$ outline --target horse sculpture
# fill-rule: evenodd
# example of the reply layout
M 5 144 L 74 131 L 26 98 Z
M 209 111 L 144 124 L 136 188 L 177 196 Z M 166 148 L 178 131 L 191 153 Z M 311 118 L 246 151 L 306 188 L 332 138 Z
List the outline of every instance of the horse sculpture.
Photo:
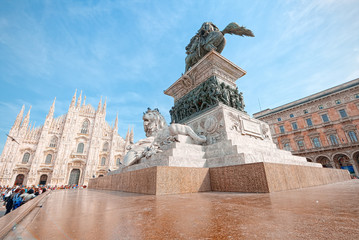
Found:
M 171 143 L 171 142 L 178 141 L 175 137 L 177 135 L 186 135 L 191 137 L 195 143 L 200 144 L 206 142 L 206 137 L 204 136 L 197 135 L 190 127 L 185 125 L 172 123 L 169 127 L 164 118 L 160 113 L 158 109 L 151 110 L 150 108 L 146 112 L 143 116 L 144 123 L 143 123 L 145 132 L 147 138 L 143 139 L 139 141 L 135 144 L 130 146 L 127 153 L 124 158 L 123 164 L 126 166 L 132 165 L 144 157 L 148 158 L 160 151 L 160 146 Z
M 225 34 L 233 34 L 241 36 L 246 36 L 255 37 L 251 30 L 248 29 L 233 22 L 227 25 L 227 26 L 222 32 L 211 22 L 205 22 L 198 31 L 196 35 L 192 38 L 190 42 L 186 47 L 186 52 L 187 56 L 185 60 L 186 64 L 186 72 L 194 65 L 204 56 L 209 52 L 213 50 L 217 51 L 218 53 L 222 52 L 224 48 L 226 43 L 226 39 L 224 37 Z

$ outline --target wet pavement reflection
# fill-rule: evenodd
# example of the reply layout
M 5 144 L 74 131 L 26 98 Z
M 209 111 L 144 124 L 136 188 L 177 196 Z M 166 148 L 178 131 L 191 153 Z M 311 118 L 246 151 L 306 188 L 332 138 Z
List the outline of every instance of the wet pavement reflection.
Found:
M 11 232 L 6 239 L 14 239 L 18 237 L 25 239 L 359 239 L 359 179 L 318 187 L 264 194 L 220 193 L 216 192 L 176 195 L 158 196 L 144 195 L 112 191 L 88 190 L 63 190 L 52 192 L 42 208 L 32 213 L 21 222 L 15 231 Z

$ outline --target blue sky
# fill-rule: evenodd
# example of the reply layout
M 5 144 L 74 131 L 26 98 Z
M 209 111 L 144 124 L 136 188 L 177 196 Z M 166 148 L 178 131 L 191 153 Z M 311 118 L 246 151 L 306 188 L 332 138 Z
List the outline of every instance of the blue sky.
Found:
M 6 136 L 23 104 L 27 111 L 32 104 L 30 121 L 37 126 L 42 125 L 55 96 L 56 98 L 55 117 L 66 113 L 76 88 L 88 97 L 86 102 L 96 107 L 101 96 L 107 97 L 107 121 L 113 125 L 117 112 L 119 116 L 119 134 L 124 137 L 129 125 L 134 127 L 135 140 L 143 138 L 142 114 L 148 107 L 159 108 L 169 122 L 169 112 L 174 100 L 162 93 L 184 73 L 185 47 L 204 21 L 211 21 L 221 29 L 233 21 L 245 26 L 254 32 L 256 38 L 244 38 L 226 35 L 227 43 L 222 55 L 248 72 L 246 76 L 237 81 L 238 89 L 243 92 L 247 113 L 252 114 L 259 111 L 258 98 L 263 109 L 275 107 L 359 77 L 359 1 L 353 0 L 254 1 L 229 0 L 221 1 L 143 1 L 139 0 L 119 1 L 46 1 L 0 0 L 0 7 L 0 150 L 6 141 Z

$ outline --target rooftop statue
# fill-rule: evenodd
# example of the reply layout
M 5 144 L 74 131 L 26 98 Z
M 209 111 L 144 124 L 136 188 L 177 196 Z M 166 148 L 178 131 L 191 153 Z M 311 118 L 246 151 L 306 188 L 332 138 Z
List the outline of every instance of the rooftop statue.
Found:
M 123 163 L 126 167 L 134 164 L 144 157 L 149 158 L 158 152 L 161 152 L 160 146 L 169 144 L 178 140 L 175 135 L 186 135 L 192 138 L 193 141 L 197 144 L 201 144 L 207 141 L 205 136 L 198 135 L 188 126 L 180 124 L 173 123 L 168 126 L 163 115 L 161 115 L 158 109 L 151 110 L 149 107 L 148 110 L 144 113 L 143 118 L 144 123 L 143 123 L 145 132 L 147 138 L 140 140 L 136 143 L 129 146 L 127 155 L 126 153 Z
M 225 40 L 224 35 L 228 33 L 242 36 L 246 36 L 255 37 L 251 30 L 248 29 L 233 22 L 227 25 L 227 27 L 222 31 L 219 30 L 218 27 L 211 22 L 205 22 L 198 31 L 196 35 L 191 39 L 189 44 L 185 47 L 187 56 L 185 60 L 186 64 L 186 72 L 211 50 L 214 50 L 220 53 L 222 52 L 226 43 L 226 38 Z

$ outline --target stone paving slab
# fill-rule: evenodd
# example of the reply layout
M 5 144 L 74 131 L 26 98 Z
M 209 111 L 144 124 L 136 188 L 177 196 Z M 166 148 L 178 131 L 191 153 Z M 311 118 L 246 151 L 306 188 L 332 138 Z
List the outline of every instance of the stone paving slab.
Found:
M 46 202 L 36 215 L 31 214 L 19 224 L 18 230 L 11 232 L 6 239 L 14 239 L 18 238 L 27 239 L 359 239 L 359 179 L 334 184 L 280 192 L 255 194 L 213 192 L 158 196 L 100 190 L 70 190 L 56 191 L 51 194 Z

